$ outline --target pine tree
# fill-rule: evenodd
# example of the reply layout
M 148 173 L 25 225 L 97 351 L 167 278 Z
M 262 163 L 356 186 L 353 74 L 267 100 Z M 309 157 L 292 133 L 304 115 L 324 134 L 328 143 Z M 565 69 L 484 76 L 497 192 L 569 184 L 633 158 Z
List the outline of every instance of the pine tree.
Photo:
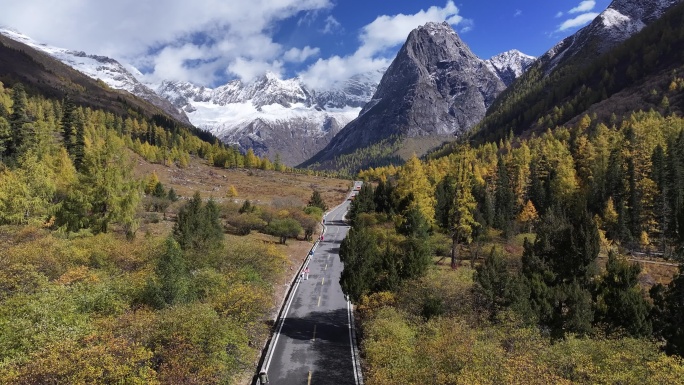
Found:
M 474 214 L 477 207 L 477 203 L 472 194 L 472 185 L 471 176 L 466 167 L 465 159 L 462 158 L 456 169 L 455 182 L 455 188 L 454 200 L 450 214 L 450 226 L 452 242 L 451 257 L 451 268 L 457 268 L 459 257 L 459 248 L 461 243 L 470 244 L 472 241 L 472 236 L 475 229 L 481 225 L 475 221 Z
M 9 156 L 9 152 L 11 148 L 12 144 L 12 140 L 11 129 L 9 122 L 5 118 L 0 116 L 0 163 L 5 162 L 5 158 Z
M 654 302 L 654 307 L 650 317 L 654 320 L 654 329 L 659 337 L 662 337 L 666 342 L 665 349 L 668 354 L 676 354 L 684 357 L 684 321 L 684 265 L 680 265 L 679 272 L 666 288 L 659 283 L 651 288 L 650 295 Z
M 174 237 L 184 251 L 192 269 L 213 266 L 216 262 L 215 258 L 218 258 L 219 253 L 223 248 L 223 226 L 220 220 L 218 207 L 214 201 L 210 199 L 206 204 L 202 204 L 202 199 L 198 191 L 196 192 L 191 200 L 180 209 L 177 215 L 177 220 L 173 231 Z
M 21 83 L 14 84 L 12 99 L 13 100 L 12 111 L 9 121 L 12 138 L 9 154 L 11 156 L 18 157 L 20 153 L 24 151 L 34 143 L 35 139 L 35 132 L 27 113 L 28 103 L 26 93 Z
M 310 199 L 308 203 L 308 206 L 316 207 L 320 208 L 324 212 L 328 210 L 328 207 L 323 200 L 322 196 L 318 190 L 314 190 Z
M 497 162 L 497 174 L 495 200 L 495 223 L 496 227 L 503 231 L 506 236 L 511 235 L 512 227 L 512 222 L 515 216 L 515 204 L 516 200 L 514 192 L 512 188 L 512 182 L 504 158 L 499 155 Z
M 69 154 L 73 157 L 76 133 L 76 106 L 68 94 L 62 103 L 62 117 L 60 123 L 63 139 L 64 146 Z
M 377 240 L 372 233 L 363 229 L 359 229 L 352 227 L 340 246 L 340 250 L 339 254 L 344 266 L 340 279 L 340 284 L 343 292 L 350 297 L 353 302 L 358 302 L 362 296 L 370 293 L 374 285 L 376 285 L 377 277 L 382 273 L 378 271 L 381 268 L 380 253 L 377 247 Z
M 373 186 L 367 183 L 362 185 L 362 186 L 355 198 L 351 204 L 347 216 L 349 223 L 353 226 L 358 226 L 359 224 L 357 220 L 361 213 L 371 213 L 375 211 L 374 193 Z
M 649 317 L 650 307 L 639 286 L 638 277 L 641 271 L 640 266 L 635 263 L 631 264 L 623 260 L 618 259 L 614 252 L 610 252 L 606 266 L 606 271 L 598 285 L 597 316 L 598 320 L 609 326 L 607 331 L 612 332 L 623 329 L 633 336 L 650 336 L 652 329 Z
M 172 305 L 188 301 L 190 296 L 190 274 L 181 249 L 178 243 L 170 235 L 165 242 L 165 249 L 157 264 L 155 271 L 159 281 L 159 294 L 162 300 L 165 305 Z
M 455 191 L 455 182 L 452 176 L 446 175 L 437 185 L 435 189 L 435 216 L 436 222 L 442 229 L 449 229 L 451 221 L 451 214 L 453 210 Z

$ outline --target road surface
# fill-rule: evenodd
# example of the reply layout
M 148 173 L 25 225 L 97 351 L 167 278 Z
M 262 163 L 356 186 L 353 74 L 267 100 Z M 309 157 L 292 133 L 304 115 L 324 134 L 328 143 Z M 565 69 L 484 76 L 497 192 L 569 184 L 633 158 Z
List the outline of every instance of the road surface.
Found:
M 282 317 L 276 325 L 276 330 L 262 367 L 267 373 L 271 385 L 301 385 L 322 384 L 351 385 L 362 384 L 358 362 L 352 342 L 352 328 L 348 302 L 342 292 L 339 281 L 343 266 L 339 258 L 339 247 L 349 228 L 343 219 L 351 201 L 347 200 L 327 214 L 325 218 L 326 229 L 323 240 L 319 242 L 308 262 L 309 278 L 296 281 L 290 297 L 286 301 Z

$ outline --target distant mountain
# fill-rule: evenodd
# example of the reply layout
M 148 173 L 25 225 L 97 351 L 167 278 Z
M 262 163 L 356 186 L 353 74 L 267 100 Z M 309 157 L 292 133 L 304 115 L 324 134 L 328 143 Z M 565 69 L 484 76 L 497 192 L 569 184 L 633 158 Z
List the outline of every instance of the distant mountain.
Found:
M 350 171 L 371 165 L 393 162 L 400 162 L 415 152 L 420 155 L 444 140 L 450 140 L 469 129 L 479 121 L 498 94 L 505 90 L 505 85 L 486 63 L 473 54 L 447 22 L 441 23 L 428 23 L 412 31 L 392 63 L 383 76 L 372 99 L 363 109 L 358 117 L 348 125 L 319 153 L 303 165 L 324 168 L 334 168 L 346 167 Z
M 511 132 L 519 134 L 529 130 L 543 130 L 570 123 L 588 111 L 607 122 L 612 115 L 619 118 L 637 110 L 659 109 L 664 96 L 669 99 L 670 112 L 678 110 L 681 101 L 678 95 L 661 95 L 659 91 L 669 89 L 684 60 L 684 41 L 680 38 L 684 32 L 684 3 L 680 0 L 616 0 L 587 26 L 561 42 L 541 57 L 495 101 L 478 127 L 474 139 L 480 141 L 495 141 Z
M 56 59 L 52 56 L 23 43 L 0 34 L 0 82 L 10 86 L 18 82 L 22 83 L 29 94 L 39 94 L 48 98 L 62 99 L 68 94 L 76 104 L 110 112 L 120 117 L 125 118 L 132 115 L 138 118 L 143 118 L 169 130 L 176 130 L 183 127 L 187 128 L 190 132 L 208 141 L 212 141 L 211 135 L 200 131 L 188 124 L 175 118 L 157 106 L 126 91 L 111 88 L 102 81 L 98 81 L 78 71 Z
M 157 89 L 158 94 L 172 102 L 174 106 L 183 110 L 196 126 L 213 134 L 227 144 L 237 144 L 244 152 L 251 147 L 258 156 L 268 156 L 273 160 L 277 153 L 285 164 L 296 165 L 308 159 L 324 147 L 345 125 L 358 116 L 362 106 L 371 98 L 382 72 L 375 72 L 355 76 L 327 90 L 316 90 L 306 86 L 299 78 L 281 79 L 270 72 L 246 84 L 236 79 L 223 86 L 212 88 L 200 87 L 187 82 L 164 81 Z
M 557 66 L 586 59 L 590 60 L 606 52 L 629 38 L 649 24 L 661 17 L 666 10 L 682 0 L 614 0 L 609 6 L 594 19 L 591 23 L 574 34 L 564 39 L 540 57 L 540 64 L 544 73 L 548 74 Z
M 537 58 L 523 53 L 514 49 L 496 55 L 485 61 L 485 63 L 490 70 L 498 76 L 507 87 L 511 84 L 527 70 Z
M 158 95 L 151 89 L 137 79 L 142 78 L 142 74 L 132 67 L 130 71 L 116 60 L 103 56 L 89 55 L 84 52 L 54 47 L 39 43 L 27 36 L 11 29 L 0 28 L 0 34 L 47 54 L 67 65 L 92 78 L 101 80 L 111 88 L 125 90 L 155 105 L 177 120 L 186 124 L 191 124 L 183 112 L 179 110 L 166 100 Z

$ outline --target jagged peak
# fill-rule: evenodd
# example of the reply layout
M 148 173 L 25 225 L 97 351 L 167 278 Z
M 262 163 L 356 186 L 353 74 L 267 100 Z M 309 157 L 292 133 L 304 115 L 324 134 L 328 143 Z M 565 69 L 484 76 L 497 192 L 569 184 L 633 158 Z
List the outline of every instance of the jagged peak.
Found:
M 441 22 L 428 22 L 423 25 L 416 28 L 415 31 L 426 31 L 432 35 L 438 33 L 447 33 L 451 34 L 456 35 L 456 33 L 449 23 L 446 20 Z
M 488 60 L 493 61 L 494 61 L 499 58 L 519 57 L 527 59 L 535 60 L 537 58 L 536 57 L 529 55 L 526 54 L 516 49 L 512 49 L 507 51 L 506 51 L 493 56 Z

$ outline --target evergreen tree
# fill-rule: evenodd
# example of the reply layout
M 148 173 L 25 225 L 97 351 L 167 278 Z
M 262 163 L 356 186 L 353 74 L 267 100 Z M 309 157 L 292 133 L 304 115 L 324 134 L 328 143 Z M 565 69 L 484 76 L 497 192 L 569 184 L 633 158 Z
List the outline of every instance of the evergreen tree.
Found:
M 348 211 L 347 218 L 352 226 L 358 226 L 358 222 L 357 220 L 360 213 L 371 213 L 375 211 L 374 192 L 372 184 L 365 183 L 361 188 L 355 198 L 352 202 Z
M 639 287 L 638 277 L 641 271 L 640 266 L 635 263 L 631 264 L 623 260 L 618 259 L 614 252 L 610 252 L 606 266 L 606 271 L 598 285 L 597 312 L 597 320 L 606 324 L 610 333 L 619 330 L 623 330 L 636 337 L 651 335 L 651 322 L 649 318 L 649 305 Z
M 353 302 L 358 302 L 362 296 L 370 293 L 376 283 L 377 278 L 380 274 L 377 270 L 383 266 L 380 260 L 380 253 L 377 249 L 377 240 L 369 231 L 352 227 L 347 235 L 341 244 L 339 254 L 344 266 L 340 279 L 340 284 L 343 292 L 350 297 Z
M 176 202 L 179 199 L 177 194 L 173 188 L 168 189 L 167 198 L 168 199 L 172 202 Z
M 155 270 L 157 281 L 149 282 L 146 295 L 148 303 L 158 308 L 187 302 L 190 298 L 190 274 L 184 258 L 183 253 L 179 245 L 171 235 L 165 241 L 164 250 L 157 263 Z
M 4 117 L 0 116 L 0 162 L 5 162 L 5 160 L 10 154 L 10 150 L 12 146 L 12 136 L 11 127 L 8 121 Z
M 668 354 L 676 354 L 684 357 L 684 265 L 680 265 L 679 272 L 673 279 L 667 287 L 657 284 L 651 288 L 650 295 L 653 300 L 654 305 L 651 317 L 654 321 L 654 329 L 657 335 L 666 341 L 665 349 Z
M 319 191 L 318 190 L 314 190 L 310 199 L 308 203 L 308 206 L 317 207 L 321 209 L 324 212 L 328 210 L 328 206 L 325 203 Z
M 476 299 L 484 308 L 491 320 L 495 320 L 500 311 L 510 307 L 517 302 L 525 301 L 528 297 L 524 291 L 524 287 L 508 270 L 508 265 L 505 258 L 493 248 L 482 264 L 477 267 L 474 276 L 474 291 L 476 295 Z
M 428 236 L 429 226 L 422 214 L 416 207 L 411 207 L 403 215 L 403 220 L 399 226 L 397 232 L 407 237 L 401 244 L 399 257 L 396 262 L 399 266 L 395 269 L 400 279 L 409 279 L 421 276 L 426 270 L 430 261 L 430 251 L 428 245 Z
M 530 306 L 539 322 L 550 327 L 554 336 L 561 337 L 569 332 L 584 334 L 589 332 L 593 319 L 593 311 L 589 284 L 596 268 L 595 262 L 599 251 L 599 236 L 595 222 L 585 208 L 587 204 L 578 200 L 570 210 L 572 221 L 570 221 L 564 212 L 557 207 L 552 208 L 544 217 L 539 227 L 534 245 L 526 241 L 524 246 L 525 250 L 522 261 L 524 274 L 530 291 Z
M 511 235 L 512 229 L 512 222 L 515 217 L 516 210 L 515 207 L 516 198 L 512 186 L 513 182 L 510 177 L 504 158 L 499 155 L 497 162 L 497 175 L 495 201 L 495 223 L 496 227 L 503 231 L 505 236 Z
M 218 208 L 213 200 L 209 200 L 204 206 L 202 203 L 202 199 L 198 191 L 196 192 L 191 200 L 179 210 L 176 223 L 174 227 L 174 237 L 177 241 L 182 249 L 194 257 L 196 263 L 203 265 L 207 263 L 206 259 L 211 258 L 211 254 L 223 248 L 223 227 L 220 221 Z
M 394 192 L 395 190 L 392 184 L 381 179 L 378 183 L 377 187 L 375 188 L 373 200 L 375 204 L 375 210 L 378 212 L 390 214 L 395 212 L 397 205 Z
M 60 123 L 63 139 L 64 146 L 69 154 L 73 157 L 76 133 L 76 122 L 77 118 L 76 113 L 76 106 L 68 94 L 64 100 L 62 106 L 62 117 Z
M 19 154 L 32 146 L 35 140 L 35 131 L 27 113 L 28 103 L 26 93 L 22 84 L 18 83 L 14 85 L 12 99 L 13 100 L 12 111 L 9 121 L 12 138 L 9 153 L 10 156 L 18 157 Z
M 451 221 L 451 214 L 453 210 L 455 191 L 455 181 L 450 175 L 446 175 L 437 185 L 435 189 L 435 219 L 437 224 L 444 229 L 449 229 Z

